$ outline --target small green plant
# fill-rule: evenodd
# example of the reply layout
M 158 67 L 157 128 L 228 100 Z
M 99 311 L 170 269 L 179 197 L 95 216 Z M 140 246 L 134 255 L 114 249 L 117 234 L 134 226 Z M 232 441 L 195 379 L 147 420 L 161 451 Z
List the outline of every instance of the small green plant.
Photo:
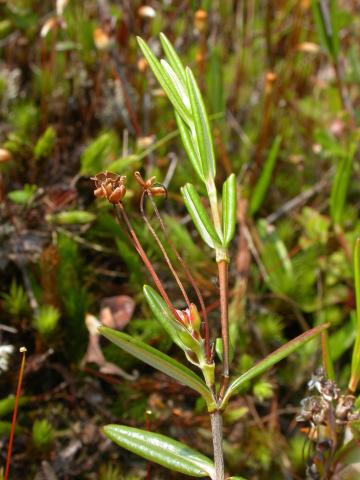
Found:
M 46 340 L 49 339 L 56 329 L 58 322 L 60 318 L 60 314 L 59 310 L 51 305 L 44 305 L 40 307 L 38 312 L 34 319 L 33 324 L 34 327 L 42 338 Z
M 161 33 L 161 43 L 167 59 L 159 61 L 145 42 L 139 38 L 139 45 L 150 67 L 173 106 L 182 142 L 196 175 L 191 183 L 187 183 L 181 190 L 185 205 L 200 236 L 214 256 L 218 272 L 220 315 L 217 323 L 222 335 L 217 339 L 217 331 L 210 331 L 204 299 L 191 271 L 176 248 L 155 202 L 155 197 L 167 195 L 165 188 L 156 182 L 155 177 L 145 181 L 139 172 L 135 172 L 135 178 L 140 187 L 140 213 L 145 225 L 162 253 L 164 261 L 171 272 L 181 293 L 185 307 L 173 303 L 146 252 L 134 228 L 123 201 L 126 194 L 126 177 L 106 172 L 94 176 L 96 197 L 106 199 L 113 205 L 117 220 L 127 229 L 131 242 L 148 271 L 156 287 L 144 286 L 144 294 L 152 313 L 175 343 L 184 353 L 187 360 L 202 372 L 203 379 L 186 366 L 158 350 L 127 334 L 102 326 L 100 333 L 127 352 L 194 390 L 204 399 L 210 416 L 214 456 L 214 461 L 184 444 L 160 434 L 122 425 L 107 425 L 104 429 L 105 434 L 117 444 L 155 463 L 190 476 L 209 477 L 213 480 L 224 480 L 225 474 L 222 441 L 222 418 L 230 398 L 241 390 L 243 386 L 266 371 L 325 330 L 328 324 L 320 325 L 295 338 L 237 376 L 230 378 L 230 367 L 231 361 L 229 335 L 228 302 L 229 295 L 228 284 L 230 257 L 229 246 L 235 231 L 236 215 L 236 178 L 233 173 L 223 182 L 220 201 L 215 179 L 216 165 L 212 134 L 203 99 L 192 71 L 184 66 L 168 39 Z M 264 196 L 280 143 L 277 139 L 267 173 L 257 192 L 257 199 L 253 205 L 253 212 L 259 207 Z M 192 288 L 191 296 L 197 299 L 192 302 L 167 251 L 172 253 Z M 257 383 L 256 393 L 261 399 L 271 396 L 271 385 L 266 382 Z M 162 238 L 157 234 L 147 215 L 146 200 L 155 214 Z M 221 376 L 216 369 L 217 361 L 215 349 L 218 353 L 221 365 Z M 197 191 L 206 192 L 202 198 Z
M 4 303 L 4 308 L 11 316 L 18 317 L 25 314 L 29 311 L 29 303 L 27 295 L 25 291 L 22 286 L 18 284 L 15 280 L 13 280 L 10 287 L 9 293 L 3 293 L 2 296 Z
M 35 448 L 40 451 L 45 451 L 49 449 L 54 439 L 54 428 L 46 418 L 41 420 L 35 420 L 32 429 L 32 441 Z
M 25 184 L 23 189 L 19 190 L 15 190 L 8 193 L 8 198 L 13 202 L 20 205 L 30 205 L 34 198 L 37 190 L 37 186 L 32 184 Z

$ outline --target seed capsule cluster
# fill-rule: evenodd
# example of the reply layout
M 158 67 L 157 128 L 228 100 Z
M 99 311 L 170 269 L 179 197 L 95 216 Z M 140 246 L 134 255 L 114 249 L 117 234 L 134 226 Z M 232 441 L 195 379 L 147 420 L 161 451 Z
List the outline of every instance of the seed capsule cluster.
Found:
M 95 183 L 95 187 L 94 194 L 97 198 L 106 198 L 110 203 L 115 204 L 119 203 L 122 200 L 126 193 L 125 182 L 126 177 L 122 176 L 109 172 L 102 172 L 91 178 Z
M 301 402 L 301 409 L 300 413 L 297 417 L 297 421 L 302 422 L 310 422 L 313 427 L 321 425 L 326 425 L 330 418 L 335 418 L 336 424 L 343 425 L 349 422 L 360 419 L 360 412 L 356 411 L 355 406 L 355 397 L 352 395 L 340 394 L 340 390 L 334 381 L 326 378 L 324 370 L 319 368 L 308 383 L 309 390 L 316 390 L 319 395 L 312 395 L 304 398 Z

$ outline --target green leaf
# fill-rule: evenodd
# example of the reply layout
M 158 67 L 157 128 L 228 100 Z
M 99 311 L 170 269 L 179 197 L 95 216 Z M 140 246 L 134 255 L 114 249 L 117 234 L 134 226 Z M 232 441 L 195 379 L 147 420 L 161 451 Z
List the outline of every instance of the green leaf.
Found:
M 46 157 L 50 155 L 55 145 L 56 139 L 56 133 L 53 127 L 49 126 L 38 140 L 34 148 L 34 156 L 36 160 Z
M 139 37 L 137 37 L 138 43 L 150 67 L 161 86 L 176 110 L 179 114 L 187 123 L 191 123 L 191 118 L 190 114 L 186 108 L 178 92 L 175 87 L 171 78 L 165 70 L 159 61 L 145 42 Z
M 231 174 L 228 178 L 223 184 L 222 199 L 222 222 L 224 241 L 224 246 L 228 245 L 233 237 L 235 229 L 236 219 L 236 178 L 234 174 Z
M 222 403 L 222 407 L 226 404 L 231 395 L 235 393 L 244 383 L 263 373 L 268 370 L 274 365 L 292 353 L 330 326 L 330 324 L 326 323 L 318 326 L 300 335 L 279 348 L 260 361 L 247 371 L 231 382 L 226 392 Z
M 186 85 L 186 76 L 185 69 L 182 62 L 177 53 L 167 38 L 164 33 L 160 33 L 160 40 L 161 44 L 169 63 L 174 71 L 185 87 Z
M 272 145 L 261 172 L 261 174 L 257 182 L 251 197 L 250 206 L 250 212 L 253 216 L 262 204 L 268 189 L 270 183 L 271 177 L 277 158 L 281 142 L 281 136 L 277 136 L 274 141 Z
M 117 151 L 118 147 L 118 142 L 117 137 L 113 131 L 100 134 L 97 138 L 93 139 L 83 152 L 80 159 L 81 167 L 80 171 L 81 175 L 94 175 L 103 170 L 109 161 Z
M 135 428 L 119 425 L 106 425 L 103 430 L 106 436 L 118 445 L 150 461 L 161 465 L 171 470 L 182 473 L 189 476 L 202 477 L 210 476 L 211 479 L 215 479 L 215 470 L 213 462 L 207 457 L 186 445 L 161 434 L 150 432 Z
M 355 342 L 352 359 L 351 372 L 351 377 L 349 387 L 351 391 L 355 392 L 360 378 L 360 238 L 357 238 L 355 243 L 354 256 L 354 277 L 356 305 L 356 335 Z
M 352 169 L 354 154 L 354 149 L 352 148 L 340 161 L 338 165 L 332 186 L 330 198 L 330 212 L 332 220 L 335 225 L 341 225 L 343 218 L 343 213 Z
M 25 184 L 23 190 L 18 190 L 10 191 L 7 195 L 9 199 L 13 202 L 17 204 L 23 205 L 30 204 L 34 198 L 35 194 L 37 190 L 37 186 L 32 184 Z
M 215 248 L 221 246 L 221 242 L 205 209 L 201 202 L 201 200 L 195 189 L 194 185 L 187 183 L 181 190 L 184 200 L 185 204 L 190 215 L 198 231 L 205 243 L 207 243 L 211 248 Z
M 175 115 L 181 137 L 183 144 L 188 156 L 191 163 L 194 169 L 202 181 L 205 182 L 205 178 L 202 169 L 201 159 L 199 157 L 195 147 L 194 146 L 194 142 L 192 138 L 189 130 L 187 126 L 180 116 L 175 111 Z
M 212 48 L 210 53 L 206 75 L 206 89 L 207 93 L 206 97 L 209 101 L 211 108 L 211 113 L 220 113 L 225 111 L 224 79 L 224 70 L 219 49 L 215 47 L 216 48 Z
M 96 219 L 96 215 L 90 212 L 78 210 L 74 210 L 72 211 L 68 211 L 60 212 L 56 214 L 49 214 L 45 216 L 46 221 L 52 223 L 68 225 L 75 224 L 88 224 Z
M 188 90 L 189 94 L 194 125 L 196 134 L 196 138 L 202 165 L 202 170 L 206 180 L 210 178 L 214 179 L 216 172 L 215 157 L 212 137 L 209 123 L 204 103 L 198 85 L 192 72 L 187 66 L 186 70 Z
M 173 314 L 161 296 L 151 287 L 147 285 L 144 285 L 143 289 L 145 297 L 154 315 L 175 343 L 185 351 L 189 349 L 195 352 L 199 352 L 199 342 L 193 338 L 191 334 L 179 321 L 175 319 Z
M 330 8 L 329 10 L 328 0 L 312 0 L 312 9 L 317 32 L 320 42 L 329 55 L 334 59 L 337 57 L 340 45 L 339 40 L 337 21 L 338 21 L 338 14 L 336 0 L 330 0 Z
M 179 96 L 179 98 L 184 104 L 187 110 L 191 109 L 189 97 L 186 88 L 167 61 L 161 58 L 160 62 L 165 72 L 171 81 Z
M 207 403 L 209 411 L 214 408 L 214 402 L 212 396 L 205 383 L 193 372 L 189 369 L 170 357 L 145 343 L 124 333 L 105 327 L 101 326 L 98 331 L 105 337 L 128 353 L 151 366 L 173 378 L 179 382 L 191 388 L 199 393 L 204 398 Z

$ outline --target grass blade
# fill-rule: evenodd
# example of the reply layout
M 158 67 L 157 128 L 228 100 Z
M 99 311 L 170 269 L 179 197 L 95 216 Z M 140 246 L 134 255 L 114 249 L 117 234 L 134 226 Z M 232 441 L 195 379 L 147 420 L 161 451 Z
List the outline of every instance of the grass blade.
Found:
M 279 348 L 260 361 L 247 371 L 231 382 L 225 394 L 222 406 L 224 406 L 231 395 L 235 393 L 243 384 L 268 370 L 274 365 L 292 353 L 310 340 L 318 335 L 331 325 L 327 323 L 318 326 L 300 335 Z
M 268 155 L 266 159 L 260 176 L 257 182 L 251 197 L 250 206 L 250 212 L 253 216 L 261 206 L 267 192 L 270 182 L 273 170 L 275 166 L 279 151 L 281 142 L 281 137 L 277 136 L 274 141 L 272 145 Z
M 350 149 L 350 150 L 340 161 L 338 165 L 332 186 L 330 198 L 330 212 L 332 220 L 335 225 L 341 225 L 343 217 L 343 213 L 352 169 L 354 154 L 354 149 Z
M 356 335 L 355 342 L 352 359 L 351 372 L 351 376 L 349 384 L 349 390 L 355 393 L 360 377 L 360 238 L 357 238 L 355 243 L 354 256 L 354 281 L 355 287 L 356 309 Z
M 202 454 L 182 443 L 174 440 L 164 435 L 126 426 L 113 424 L 105 426 L 103 430 L 106 436 L 118 445 L 150 461 L 161 465 L 173 471 L 179 472 L 186 475 L 197 477 L 203 477 L 210 476 L 213 480 L 215 477 L 215 471 L 213 462 L 208 458 Z

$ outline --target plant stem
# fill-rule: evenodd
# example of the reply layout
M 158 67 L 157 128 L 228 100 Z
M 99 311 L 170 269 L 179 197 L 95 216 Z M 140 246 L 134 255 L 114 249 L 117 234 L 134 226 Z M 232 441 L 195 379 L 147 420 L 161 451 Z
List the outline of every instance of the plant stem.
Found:
M 116 217 L 121 225 L 121 219 L 123 219 L 127 227 L 135 248 L 150 274 L 153 279 L 155 284 L 159 291 L 159 292 L 169 308 L 178 322 L 182 324 L 181 318 L 172 304 L 167 294 L 164 289 L 162 284 L 152 265 L 141 244 L 133 228 L 127 215 L 121 202 L 115 205 L 115 209 Z
M 223 261 L 218 262 L 218 270 L 220 290 L 220 304 L 221 326 L 221 332 L 223 352 L 223 383 L 221 389 L 220 396 L 221 398 L 227 385 L 228 380 L 229 376 L 229 336 L 228 313 L 228 262 L 225 260 L 221 260 Z
M 22 355 L 22 359 L 20 367 L 18 380 L 16 393 L 14 405 L 13 414 L 9 439 L 6 461 L 5 471 L 3 477 L 4 480 L 7 480 L 8 478 L 10 467 L 13 442 L 16 424 L 17 415 L 20 397 L 24 371 L 25 365 L 26 355 L 26 348 L 21 346 L 20 351 Z
M 217 410 L 217 411 L 211 413 L 210 415 L 212 432 L 213 444 L 214 455 L 215 471 L 215 480 L 224 480 L 224 462 L 222 444 L 222 416 L 221 412 Z

